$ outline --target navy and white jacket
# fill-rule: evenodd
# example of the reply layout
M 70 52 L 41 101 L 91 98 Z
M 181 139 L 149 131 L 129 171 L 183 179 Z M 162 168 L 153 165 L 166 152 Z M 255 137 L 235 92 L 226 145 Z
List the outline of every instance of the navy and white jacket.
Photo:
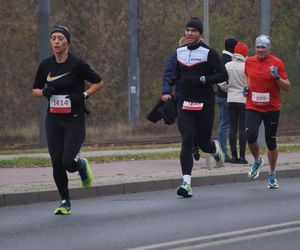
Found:
M 171 94 L 172 92 L 172 90 L 170 84 L 169 85 L 170 81 L 173 71 L 174 73 L 174 68 L 177 58 L 177 51 L 174 51 L 171 56 L 170 56 L 165 70 L 163 76 L 163 84 L 162 93 L 165 94 Z
M 195 45 L 181 47 L 177 49 L 177 59 L 173 74 L 170 82 L 176 85 L 177 95 L 179 101 L 187 101 L 200 102 L 210 104 L 214 104 L 215 100 L 213 86 L 211 85 L 226 81 L 228 78 L 228 73 L 217 52 L 202 42 L 200 42 Z M 200 76 L 205 76 L 205 85 L 200 80 Z

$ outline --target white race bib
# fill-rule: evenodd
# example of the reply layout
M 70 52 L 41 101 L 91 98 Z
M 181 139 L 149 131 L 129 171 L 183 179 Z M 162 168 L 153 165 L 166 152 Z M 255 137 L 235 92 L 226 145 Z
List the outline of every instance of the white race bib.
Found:
M 70 99 L 66 98 L 67 95 L 52 95 L 50 99 L 50 113 L 71 113 L 71 103 Z
M 203 108 L 204 103 L 202 103 L 192 102 L 184 101 L 182 106 L 182 110 L 188 110 L 201 111 Z
M 256 105 L 263 106 L 265 106 L 269 104 L 270 100 L 270 93 L 262 93 L 252 92 L 252 103 Z

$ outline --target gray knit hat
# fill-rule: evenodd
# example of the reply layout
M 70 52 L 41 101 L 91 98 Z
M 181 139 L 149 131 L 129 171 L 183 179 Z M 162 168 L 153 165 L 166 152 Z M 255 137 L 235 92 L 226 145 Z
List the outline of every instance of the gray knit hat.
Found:
M 271 47 L 271 44 L 270 37 L 269 37 L 265 35 L 261 35 L 257 37 L 255 41 L 255 47 L 261 46 L 264 47 L 266 47 L 269 51 Z

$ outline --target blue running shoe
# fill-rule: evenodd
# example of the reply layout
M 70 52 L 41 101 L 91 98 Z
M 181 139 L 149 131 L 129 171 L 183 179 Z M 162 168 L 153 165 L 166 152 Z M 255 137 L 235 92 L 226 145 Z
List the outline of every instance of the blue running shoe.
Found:
M 248 173 L 248 178 L 252 179 L 252 180 L 256 179 L 259 175 L 259 169 L 263 167 L 264 163 L 263 159 L 264 158 L 260 157 L 259 162 L 255 161 L 252 166 L 250 171 Z
M 277 189 L 279 188 L 279 184 L 278 183 L 275 175 L 269 175 L 268 178 L 268 188 L 271 189 Z
M 192 197 L 192 189 L 190 185 L 189 186 L 186 182 L 182 182 L 184 183 L 178 187 L 177 190 L 177 195 L 180 196 L 184 197 L 185 198 Z
M 91 187 L 93 183 L 94 177 L 93 178 L 93 173 L 89 164 L 88 160 L 86 158 L 82 158 L 81 160 L 83 164 L 83 169 L 79 171 L 79 172 L 81 179 L 82 186 L 87 189 Z
M 56 208 L 54 212 L 55 215 L 70 215 L 72 213 L 71 210 L 71 206 L 70 202 L 65 201 L 67 200 L 62 200 L 61 205 L 60 203 L 59 207 Z
M 216 167 L 222 167 L 224 166 L 225 156 L 225 155 L 221 147 L 220 143 L 216 140 L 214 141 L 216 149 L 216 153 L 212 156 L 215 158 L 216 162 Z

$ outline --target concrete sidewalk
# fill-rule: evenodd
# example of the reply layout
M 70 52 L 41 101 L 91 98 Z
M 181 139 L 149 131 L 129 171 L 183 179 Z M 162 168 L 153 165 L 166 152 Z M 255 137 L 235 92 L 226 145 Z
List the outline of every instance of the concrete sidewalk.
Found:
M 181 181 L 181 172 L 179 159 L 173 159 L 169 160 L 154 160 L 132 161 L 115 162 L 98 164 L 91 164 L 95 177 L 95 182 L 93 187 L 88 190 L 81 189 L 79 174 L 69 174 L 69 185 L 71 193 L 71 199 L 76 199 L 101 196 L 168 189 L 174 189 L 174 194 L 177 187 Z M 52 175 L 52 167 L 46 168 L 0 168 L 0 207 L 5 206 L 60 200 Z M 199 162 L 195 162 L 192 175 L 192 186 L 197 186 L 248 181 L 247 173 L 253 160 L 249 155 L 245 157 L 250 161 L 248 165 L 235 164 L 225 163 L 224 168 L 216 168 L 214 160 L 210 160 L 211 165 L 209 167 L 206 159 L 202 157 Z M 278 158 L 277 175 L 280 183 L 280 178 L 300 177 L 300 153 L 280 153 Z M 265 165 L 261 172 L 259 179 L 266 179 L 267 173 L 269 168 L 267 158 L 264 154 Z M 91 156 L 96 153 L 85 152 L 82 156 Z M 169 150 L 173 151 L 178 149 L 170 148 L 172 149 L 162 149 L 166 152 Z

